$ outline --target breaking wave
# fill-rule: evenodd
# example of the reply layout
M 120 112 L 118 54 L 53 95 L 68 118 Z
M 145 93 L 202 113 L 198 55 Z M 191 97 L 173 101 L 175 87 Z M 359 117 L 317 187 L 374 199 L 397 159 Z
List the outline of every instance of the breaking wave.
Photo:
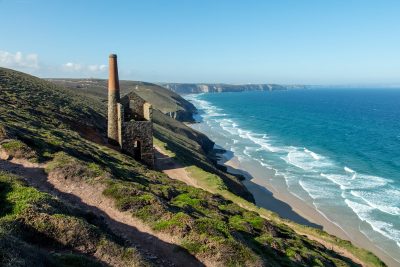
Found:
M 264 132 L 256 132 L 242 126 L 242 121 L 229 115 L 221 108 L 214 106 L 208 101 L 202 100 L 195 96 L 190 99 L 203 112 L 202 117 L 211 125 L 220 129 L 220 135 L 224 137 L 228 145 L 240 160 L 255 161 L 261 166 L 275 171 L 276 175 L 284 178 L 290 192 L 302 199 L 302 193 L 306 194 L 313 200 L 313 204 L 318 212 L 322 213 L 324 217 L 328 218 L 324 212 L 323 206 L 334 206 L 342 203 L 343 208 L 350 209 L 360 220 L 369 224 L 374 231 L 395 242 L 400 248 L 400 226 L 396 221 L 400 222 L 400 190 L 392 185 L 393 181 L 384 177 L 363 173 L 349 164 L 337 162 L 329 157 L 322 151 L 316 151 L 312 148 L 289 145 L 285 144 L 276 137 Z M 329 215 L 329 220 L 336 224 L 342 218 L 333 218 Z M 389 217 L 388 221 L 381 220 L 382 214 Z

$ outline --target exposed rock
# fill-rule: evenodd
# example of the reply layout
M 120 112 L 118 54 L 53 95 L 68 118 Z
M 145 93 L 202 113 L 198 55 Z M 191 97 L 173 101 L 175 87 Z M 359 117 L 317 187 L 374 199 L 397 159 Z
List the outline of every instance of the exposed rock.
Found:
M 224 84 L 197 84 L 175 83 L 166 83 L 161 85 L 177 93 L 187 94 L 194 93 L 202 93 L 225 92 L 230 92 L 253 91 L 265 91 L 280 90 L 284 90 L 288 89 L 288 86 L 279 85 L 275 84 L 246 84 L 242 85 Z

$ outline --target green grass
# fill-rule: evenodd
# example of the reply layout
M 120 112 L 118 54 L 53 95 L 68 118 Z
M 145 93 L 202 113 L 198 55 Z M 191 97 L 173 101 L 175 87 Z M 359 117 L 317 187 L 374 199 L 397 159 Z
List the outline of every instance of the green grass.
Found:
M 106 174 L 106 171 L 101 168 L 100 165 L 93 162 L 85 162 L 78 159 L 69 155 L 64 152 L 58 152 L 52 155 L 53 160 L 48 163 L 46 167 L 46 172 L 51 172 L 56 170 L 66 179 L 76 179 L 78 176 L 80 180 L 84 180 L 89 181 L 95 178 L 100 178 Z
M 173 199 L 172 204 L 178 207 L 179 207 L 183 208 L 187 206 L 191 206 L 197 208 L 199 208 L 201 205 L 202 200 L 191 196 L 190 194 L 186 193 L 178 195 L 176 198 Z
M 259 214 L 263 217 L 273 221 L 278 224 L 284 224 L 288 225 L 299 233 L 310 235 L 346 250 L 353 254 L 357 258 L 363 262 L 367 263 L 371 266 L 384 266 L 383 262 L 372 253 L 366 250 L 357 247 L 353 245 L 349 241 L 343 240 L 334 236 L 330 235 L 323 231 L 313 228 L 298 224 L 288 220 L 282 219 L 275 213 L 259 207 L 248 201 L 232 193 L 222 186 L 221 185 L 221 179 L 215 175 L 207 172 L 195 166 L 191 166 L 186 168 L 190 176 L 198 183 L 201 188 L 204 188 L 215 194 L 219 194 L 235 203 L 241 207 Z M 259 216 L 253 217 L 253 221 L 244 220 L 239 216 L 234 216 L 230 221 L 231 225 L 238 230 L 245 230 L 247 223 L 251 223 L 255 227 L 260 224 Z
M 47 194 L 24 184 L 20 177 L 0 171 L 0 265 L 18 265 L 17 261 L 24 266 L 33 266 L 37 262 L 41 262 L 48 266 L 105 266 L 100 262 L 119 262 L 124 266 L 135 266 L 139 265 L 147 266 L 148 264 L 135 249 L 117 243 L 115 238 L 109 235 L 109 230 L 103 225 L 94 225 L 88 222 L 85 216 L 93 220 L 93 216 L 67 206 Z M 39 247 L 49 247 L 53 253 L 44 253 Z
M 191 114 L 195 109 L 195 108 L 192 104 L 175 93 L 155 84 L 136 81 L 127 81 L 121 80 L 120 83 L 121 91 L 121 95 L 124 95 L 132 91 L 133 91 L 145 100 L 151 103 L 153 107 L 165 113 L 174 113 L 177 118 L 184 121 L 193 121 Z M 51 79 L 52 82 L 66 87 L 75 92 L 83 95 L 86 97 L 90 97 L 96 99 L 107 99 L 107 80 L 95 79 Z
M 196 166 L 190 166 L 185 168 L 189 175 L 195 179 L 199 183 L 201 188 L 207 188 L 211 189 L 214 193 L 219 193 L 219 191 L 224 191 L 228 190 L 228 188 L 220 177 L 212 173 L 207 172 L 200 168 Z
M 154 137 L 153 140 L 153 145 L 157 147 L 161 150 L 163 154 L 167 155 L 168 157 L 175 158 L 176 156 L 176 154 L 170 150 L 168 149 L 168 145 L 160 140 Z
M 182 126 L 174 132 L 175 123 L 159 114 L 159 119 L 164 119 L 164 126 L 154 124 L 156 138 L 184 164 L 190 172 L 208 192 L 168 178 L 165 174 L 151 170 L 127 156 L 102 144 L 106 130 L 106 106 L 95 98 L 87 98 L 30 76 L 0 68 L 0 124 L 6 127 L 9 135 L 25 144 L 38 155 L 39 160 L 47 163 L 46 172 L 69 180 L 78 186 L 82 183 L 98 184 L 105 187 L 104 195 L 114 200 L 118 209 L 128 212 L 156 231 L 175 237 L 177 245 L 187 249 L 199 259 L 225 266 L 260 266 L 264 264 L 293 266 L 300 265 L 310 266 L 319 261 L 322 265 L 353 266 L 350 261 L 295 232 L 309 231 L 323 238 L 330 238 L 323 232 L 319 233 L 312 230 L 281 219 L 273 213 L 259 208 L 243 198 L 251 200 L 246 190 L 237 178 L 217 169 L 207 157 L 201 135 Z M 25 243 L 30 247 L 23 251 L 35 251 L 35 241 L 61 253 L 62 249 L 77 251 L 79 255 L 93 255 L 94 251 L 102 250 L 103 260 L 108 258 L 119 259 L 130 249 L 110 238 L 103 226 L 89 222 L 84 212 L 74 212 L 71 208 L 58 200 L 45 198 L 28 188 L 18 188 L 18 183 L 3 181 L 0 185 L 2 206 L 1 217 L 14 216 L 18 219 L 2 220 L 3 229 L 10 237 Z M 361 255 L 366 252 L 337 239 L 336 243 L 341 243 Z M 380 261 L 370 253 L 371 258 L 363 258 L 378 267 Z M 28 228 L 18 228 L 19 223 L 23 223 Z M 272 242 L 267 242 L 269 236 L 273 237 Z M 295 251 L 295 257 L 289 252 Z
M 189 134 L 185 133 L 184 129 L 175 131 L 171 131 L 155 123 L 154 128 L 154 133 L 157 139 L 166 144 L 167 149 L 173 152 L 176 156 L 175 158 L 183 165 L 189 167 L 193 166 L 198 168 L 192 168 L 192 172 L 201 172 L 201 169 L 207 173 L 216 175 L 214 177 L 207 174 L 205 177 L 209 179 L 212 184 L 214 179 L 216 181 L 222 181 L 219 186 L 224 187 L 236 195 L 238 195 L 250 201 L 254 201 L 254 198 L 241 182 L 238 177 L 228 174 L 218 169 L 208 158 L 203 147 L 204 146 L 209 146 L 208 141 L 194 135 L 197 134 L 192 132 Z M 174 126 L 180 122 L 174 121 L 170 123 Z M 169 120 L 163 117 L 162 120 L 164 123 Z M 203 177 L 203 175 L 199 175 L 199 177 Z M 202 143 L 207 143 L 202 146 Z
M 50 196 L 35 189 L 30 187 L 24 186 L 22 182 L 20 181 L 14 176 L 6 172 L 0 171 L 0 215 L 9 217 L 14 218 L 19 215 L 27 209 L 31 203 L 40 201 L 45 200 L 50 198 Z
M 174 230 L 176 228 L 183 228 L 187 222 L 191 220 L 192 218 L 188 215 L 183 212 L 179 212 L 175 214 L 169 219 L 167 219 L 161 220 L 154 224 L 153 229 L 159 231 L 166 231 L 170 232 Z
M 35 152 L 28 146 L 26 144 L 19 140 L 10 139 L 8 140 L 3 142 L 0 146 L 1 150 L 2 149 L 9 155 L 16 158 L 25 158 L 32 162 L 37 162 L 38 158 Z

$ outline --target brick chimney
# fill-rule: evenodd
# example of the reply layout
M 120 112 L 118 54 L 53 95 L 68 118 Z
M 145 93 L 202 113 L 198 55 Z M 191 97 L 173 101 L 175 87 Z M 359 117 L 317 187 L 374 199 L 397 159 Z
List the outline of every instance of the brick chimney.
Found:
M 109 69 L 108 92 L 108 140 L 110 144 L 117 145 L 119 144 L 119 139 L 118 118 L 118 103 L 120 103 L 120 93 L 118 73 L 117 58 L 117 54 L 111 54 L 109 57 Z

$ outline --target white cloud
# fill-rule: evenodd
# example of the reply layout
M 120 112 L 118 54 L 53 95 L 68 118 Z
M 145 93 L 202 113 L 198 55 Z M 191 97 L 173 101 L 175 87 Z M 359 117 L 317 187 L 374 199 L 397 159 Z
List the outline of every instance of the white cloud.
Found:
M 103 64 L 101 65 L 89 65 L 88 68 L 90 71 L 97 72 L 102 72 L 106 70 L 107 68 L 107 66 Z
M 107 65 L 101 64 L 84 64 L 80 63 L 68 62 L 64 64 L 58 65 L 48 65 L 44 63 L 39 61 L 39 56 L 35 53 L 25 53 L 18 51 L 14 53 L 6 51 L 0 49 L 0 67 L 4 67 L 13 69 L 28 73 L 45 77 L 59 77 L 63 76 L 80 77 L 86 76 L 95 77 L 102 76 L 106 73 L 107 69 Z
M 67 63 L 62 65 L 63 70 L 70 72 L 74 72 L 93 73 L 99 73 L 104 72 L 107 68 L 107 66 L 103 64 L 99 65 L 93 64 L 95 65 L 86 65 L 77 63 L 69 62 Z
M 78 71 L 82 70 L 82 65 L 80 64 L 69 62 L 63 65 L 63 69 L 65 69 L 67 71 Z
M 38 55 L 33 53 L 24 55 L 23 53 L 18 51 L 14 54 L 10 52 L 0 50 L 0 66 L 5 67 L 11 68 L 26 69 L 30 69 L 35 70 L 39 69 L 39 60 Z

